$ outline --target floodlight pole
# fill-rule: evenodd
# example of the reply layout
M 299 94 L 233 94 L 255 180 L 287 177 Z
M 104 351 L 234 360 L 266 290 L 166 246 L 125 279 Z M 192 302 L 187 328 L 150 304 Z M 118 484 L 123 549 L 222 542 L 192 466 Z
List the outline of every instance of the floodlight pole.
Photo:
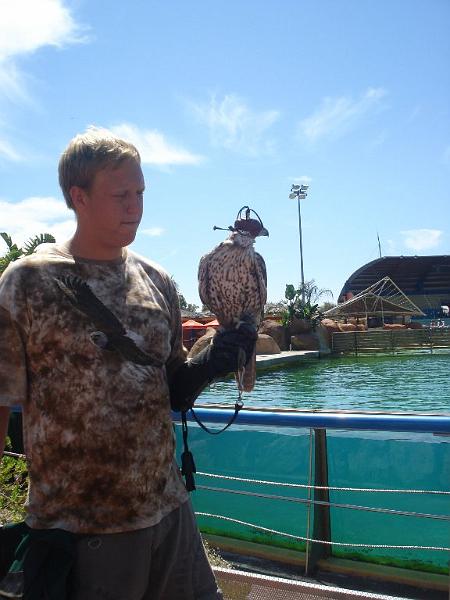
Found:
M 303 256 L 302 237 L 301 213 L 300 204 L 300 200 L 299 195 L 297 196 L 298 202 L 298 210 L 299 232 L 299 243 L 300 255 L 301 275 L 302 297 L 303 304 L 305 303 L 304 274 Z
M 305 185 L 292 185 L 291 190 L 290 198 L 297 197 L 298 205 L 298 216 L 299 238 L 300 261 L 301 273 L 301 287 L 302 301 L 305 305 L 305 284 L 304 273 L 303 256 L 302 233 L 301 210 L 300 203 L 300 199 L 304 199 L 307 195 L 307 191 L 309 186 Z

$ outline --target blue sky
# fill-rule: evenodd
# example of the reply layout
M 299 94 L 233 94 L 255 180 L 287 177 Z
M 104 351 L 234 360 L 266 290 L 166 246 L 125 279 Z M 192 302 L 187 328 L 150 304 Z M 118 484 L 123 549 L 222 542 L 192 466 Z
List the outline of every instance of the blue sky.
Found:
M 257 248 L 267 261 L 269 300 L 282 299 L 286 283 L 300 282 L 297 201 L 288 199 L 291 183 L 309 183 L 309 194 L 302 204 L 305 277 L 338 294 L 347 277 L 363 264 L 378 257 L 377 231 L 380 237 L 383 255 L 450 254 L 450 3 L 446 0 L 371 0 L 199 1 L 33 0 L 0 1 L 0 227 L 20 242 L 39 232 L 52 232 L 60 242 L 74 231 L 74 217 L 65 206 L 57 182 L 57 161 L 68 140 L 91 124 L 109 128 L 134 142 L 141 152 L 147 186 L 144 218 L 132 249 L 162 264 L 178 283 L 188 301 L 200 304 L 197 293 L 197 268 L 200 257 L 224 238 L 224 232 L 214 232 L 211 227 L 231 225 L 241 205 L 257 209 L 271 236 L 257 241 Z

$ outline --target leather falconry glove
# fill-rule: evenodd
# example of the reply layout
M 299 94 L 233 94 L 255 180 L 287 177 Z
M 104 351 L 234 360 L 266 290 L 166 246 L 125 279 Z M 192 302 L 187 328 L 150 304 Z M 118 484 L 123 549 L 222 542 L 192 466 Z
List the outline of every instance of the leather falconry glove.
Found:
M 241 322 L 238 328 L 220 331 L 213 337 L 210 345 L 179 367 L 173 376 L 170 385 L 171 408 L 176 411 L 184 411 L 189 410 L 205 387 L 215 379 L 236 371 L 247 364 L 253 354 L 257 338 L 256 328 L 252 324 L 245 322 Z

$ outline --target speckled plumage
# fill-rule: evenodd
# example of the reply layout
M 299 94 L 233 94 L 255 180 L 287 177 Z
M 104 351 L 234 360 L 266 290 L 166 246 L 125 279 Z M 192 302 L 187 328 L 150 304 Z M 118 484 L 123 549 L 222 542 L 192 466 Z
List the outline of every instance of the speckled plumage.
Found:
M 199 293 L 201 300 L 216 316 L 221 326 L 227 329 L 236 327 L 243 317 L 249 319 L 258 327 L 263 316 L 264 307 L 267 297 L 267 277 L 264 259 L 254 249 L 255 238 L 248 233 L 233 231 L 227 239 L 201 258 L 198 271 Z M 254 387 L 256 368 L 256 354 L 248 364 L 244 376 L 243 387 L 244 391 L 250 391 Z

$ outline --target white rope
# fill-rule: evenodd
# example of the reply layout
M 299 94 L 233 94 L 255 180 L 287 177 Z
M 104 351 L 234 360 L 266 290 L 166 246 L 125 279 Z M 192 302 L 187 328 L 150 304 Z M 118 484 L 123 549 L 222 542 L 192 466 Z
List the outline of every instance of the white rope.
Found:
M 275 534 L 302 541 L 330 545 L 349 547 L 354 547 L 392 549 L 430 550 L 435 551 L 450 551 L 450 547 L 428 546 L 404 545 L 372 544 L 354 543 L 342 542 L 319 540 L 291 534 L 264 527 L 229 517 L 202 512 L 196 512 L 196 516 L 202 516 L 215 518 L 243 525 L 266 532 Z
M 224 475 L 212 474 L 198 471 L 197 475 L 208 477 L 215 478 L 252 483 L 263 485 L 274 485 L 282 487 L 290 487 L 294 488 L 326 490 L 360 492 L 389 493 L 427 494 L 434 495 L 450 495 L 450 491 L 427 490 L 405 489 L 389 489 L 367 488 L 342 487 L 330 486 L 320 486 L 271 481 L 237 477 Z
M 218 488 L 207 486 L 197 485 L 197 489 L 201 489 L 209 491 L 221 492 L 256 497 L 274 500 L 282 500 L 295 503 L 320 505 L 341 508 L 381 513 L 404 516 L 411 516 L 423 518 L 428 518 L 436 520 L 450 521 L 450 515 L 438 515 L 426 513 L 422 513 L 411 511 L 403 511 L 395 509 L 390 509 L 379 507 L 370 507 L 341 503 L 335 503 L 324 501 L 303 499 L 303 498 L 290 497 L 239 490 L 235 490 L 226 488 Z

